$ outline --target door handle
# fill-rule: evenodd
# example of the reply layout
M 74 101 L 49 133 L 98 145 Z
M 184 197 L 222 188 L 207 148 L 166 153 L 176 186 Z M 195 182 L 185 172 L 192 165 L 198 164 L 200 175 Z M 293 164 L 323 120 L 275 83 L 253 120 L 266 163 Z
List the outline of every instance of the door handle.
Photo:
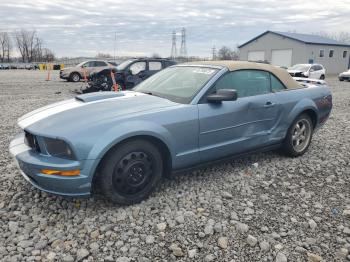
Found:
M 265 103 L 264 107 L 266 108 L 275 106 L 276 104 L 272 102 L 269 101 Z

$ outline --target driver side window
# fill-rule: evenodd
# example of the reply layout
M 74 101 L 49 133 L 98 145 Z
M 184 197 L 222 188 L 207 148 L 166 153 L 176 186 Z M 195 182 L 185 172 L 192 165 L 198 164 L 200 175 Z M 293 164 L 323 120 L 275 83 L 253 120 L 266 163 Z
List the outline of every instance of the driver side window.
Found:
M 270 93 L 270 77 L 268 72 L 257 70 L 240 70 L 238 71 L 234 71 L 228 73 L 222 77 L 215 83 L 214 87 L 215 91 L 222 89 L 236 89 L 238 98 L 263 94 Z
M 141 72 L 146 70 L 146 62 L 137 62 L 135 63 L 130 66 L 130 70 L 132 75 L 136 75 Z
M 83 64 L 82 67 L 85 67 L 83 68 L 87 67 L 91 67 L 91 62 L 87 62 Z

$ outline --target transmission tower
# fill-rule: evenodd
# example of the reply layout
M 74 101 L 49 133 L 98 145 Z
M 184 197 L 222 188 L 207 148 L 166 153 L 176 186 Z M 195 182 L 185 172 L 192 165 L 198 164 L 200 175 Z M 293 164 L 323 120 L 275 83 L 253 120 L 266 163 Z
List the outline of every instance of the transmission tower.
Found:
M 176 31 L 174 30 L 172 34 L 172 42 L 171 55 L 171 59 L 175 59 L 177 56 L 176 40 Z
M 181 33 L 181 41 L 180 56 L 183 57 L 187 57 L 186 39 L 186 29 L 184 28 L 182 28 Z
M 216 49 L 215 44 L 212 49 L 212 60 L 216 60 L 217 57 L 216 53 Z

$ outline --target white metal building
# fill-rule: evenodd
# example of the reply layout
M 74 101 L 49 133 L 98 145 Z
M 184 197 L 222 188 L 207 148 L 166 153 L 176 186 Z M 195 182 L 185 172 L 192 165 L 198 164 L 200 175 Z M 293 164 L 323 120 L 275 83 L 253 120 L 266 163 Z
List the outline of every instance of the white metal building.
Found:
M 274 65 L 289 67 L 295 64 L 304 63 L 318 63 L 323 65 L 326 69 L 328 74 L 333 74 L 342 72 L 350 68 L 350 44 L 343 43 L 329 38 L 313 35 L 285 32 L 267 31 L 239 46 L 240 54 L 240 60 L 257 61 L 266 61 Z

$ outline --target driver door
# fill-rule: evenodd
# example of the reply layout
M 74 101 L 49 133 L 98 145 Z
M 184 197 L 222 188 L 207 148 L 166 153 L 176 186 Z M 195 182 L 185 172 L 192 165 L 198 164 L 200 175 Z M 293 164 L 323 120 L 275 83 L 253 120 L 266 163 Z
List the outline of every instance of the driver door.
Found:
M 129 76 L 128 74 L 125 81 L 126 87 L 126 89 L 128 89 L 132 88 L 139 83 L 143 81 L 145 77 L 145 73 L 147 66 L 147 65 L 146 61 L 140 61 L 132 64 L 129 68 Z
M 270 75 L 268 72 L 256 70 L 241 70 L 239 71 L 229 72 L 219 79 L 198 105 L 200 130 L 199 139 L 199 144 L 200 156 L 202 161 L 214 159 L 251 150 L 268 144 L 271 130 L 277 120 L 279 107 L 275 94 L 271 93 L 270 80 Z M 208 94 L 216 92 L 219 89 L 235 89 L 239 98 L 235 101 L 224 101 L 220 103 L 210 103 L 205 98 Z

